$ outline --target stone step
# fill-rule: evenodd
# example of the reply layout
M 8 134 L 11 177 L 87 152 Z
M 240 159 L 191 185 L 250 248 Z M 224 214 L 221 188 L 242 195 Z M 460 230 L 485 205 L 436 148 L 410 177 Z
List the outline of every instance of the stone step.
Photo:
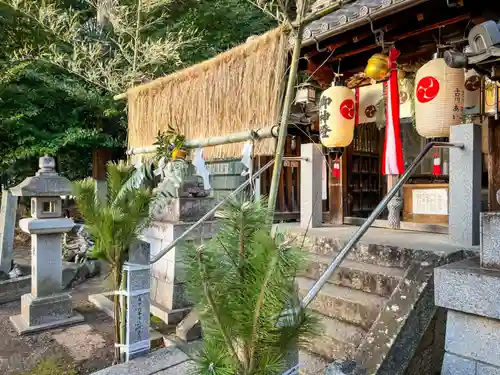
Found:
M 386 267 L 390 267 L 405 268 L 409 266 L 411 262 L 420 258 L 425 258 L 428 252 L 420 250 L 416 250 L 394 246 L 381 244 L 358 243 L 350 252 L 346 258 L 349 260 Z M 303 250 L 314 254 L 326 256 L 332 259 L 337 256 L 342 249 L 346 242 L 336 239 L 327 239 L 320 237 L 311 236 L 304 242 Z
M 309 351 L 322 357 L 332 361 L 338 359 L 352 358 L 356 349 L 365 336 L 366 332 L 361 328 L 357 326 L 343 322 L 339 320 L 319 314 L 317 314 L 320 324 L 321 335 L 308 341 L 307 347 Z
M 300 375 L 323 375 L 329 363 L 327 360 L 306 350 L 299 350 L 299 364 L 301 364 L 299 371 Z
M 356 325 L 366 330 L 368 330 L 387 301 L 387 298 L 357 290 L 326 283 L 319 294 L 313 301 L 310 306 L 314 310 L 322 314 L 342 321 L 348 323 Z M 311 279 L 300 277 L 296 279 L 299 290 L 299 294 L 302 296 L 306 294 L 315 281 Z
M 375 293 L 384 297 L 389 297 L 398 284 L 405 272 L 403 269 L 394 267 L 387 267 L 347 260 L 345 260 L 334 274 L 330 277 L 329 282 L 333 284 L 355 289 L 370 293 Z M 310 254 L 308 258 L 310 262 L 306 271 L 305 276 L 316 281 L 327 268 L 332 258 L 324 255 Z

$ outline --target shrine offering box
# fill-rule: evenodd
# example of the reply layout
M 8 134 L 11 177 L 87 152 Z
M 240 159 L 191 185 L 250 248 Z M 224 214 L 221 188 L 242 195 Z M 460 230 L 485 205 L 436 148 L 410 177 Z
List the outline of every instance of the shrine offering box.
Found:
M 449 184 L 409 184 L 404 186 L 404 203 L 403 220 L 410 222 L 432 224 L 448 224 L 449 202 Z

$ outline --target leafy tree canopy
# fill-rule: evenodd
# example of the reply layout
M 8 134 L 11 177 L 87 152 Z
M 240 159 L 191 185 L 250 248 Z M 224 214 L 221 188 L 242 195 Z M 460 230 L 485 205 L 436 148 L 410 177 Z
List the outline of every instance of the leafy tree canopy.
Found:
M 34 62 L 23 62 L 10 67 L 4 67 L 0 72 L 0 168 L 3 184 L 12 185 L 35 170 L 38 157 L 45 154 L 58 156 L 64 173 L 70 178 L 89 175 L 92 149 L 99 147 L 122 148 L 125 137 L 125 113 L 109 96 L 103 95 L 92 87 L 67 74 L 49 66 Z
M 64 173 L 70 178 L 85 177 L 89 173 L 92 150 L 103 146 L 123 150 L 126 143 L 126 116 L 124 103 L 113 102 L 112 96 L 139 82 L 155 78 L 204 60 L 245 40 L 249 36 L 262 33 L 276 25 L 275 21 L 248 1 L 234 0 L 0 0 L 0 118 L 0 165 L 1 183 L 10 185 L 32 173 L 36 166 L 38 156 L 46 153 L 56 156 Z M 139 32 L 135 33 L 138 6 L 141 6 Z

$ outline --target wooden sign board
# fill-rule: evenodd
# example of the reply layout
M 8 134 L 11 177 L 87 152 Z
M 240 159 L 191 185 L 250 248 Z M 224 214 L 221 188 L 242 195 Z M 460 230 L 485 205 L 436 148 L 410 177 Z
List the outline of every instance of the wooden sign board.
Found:
M 404 186 L 404 203 L 403 220 L 411 222 L 433 224 L 448 224 L 449 204 L 449 191 L 448 184 L 411 184 Z

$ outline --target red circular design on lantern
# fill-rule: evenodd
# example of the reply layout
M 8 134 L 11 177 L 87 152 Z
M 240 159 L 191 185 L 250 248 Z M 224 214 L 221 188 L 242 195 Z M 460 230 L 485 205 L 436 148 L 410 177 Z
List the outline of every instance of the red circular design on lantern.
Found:
M 426 103 L 432 101 L 438 95 L 440 87 L 439 81 L 435 78 L 431 76 L 428 76 L 423 78 L 418 82 L 416 90 L 416 94 L 417 100 L 421 103 Z
M 340 108 L 340 112 L 343 117 L 348 120 L 352 120 L 354 117 L 354 101 L 351 99 L 346 99 L 341 103 Z

